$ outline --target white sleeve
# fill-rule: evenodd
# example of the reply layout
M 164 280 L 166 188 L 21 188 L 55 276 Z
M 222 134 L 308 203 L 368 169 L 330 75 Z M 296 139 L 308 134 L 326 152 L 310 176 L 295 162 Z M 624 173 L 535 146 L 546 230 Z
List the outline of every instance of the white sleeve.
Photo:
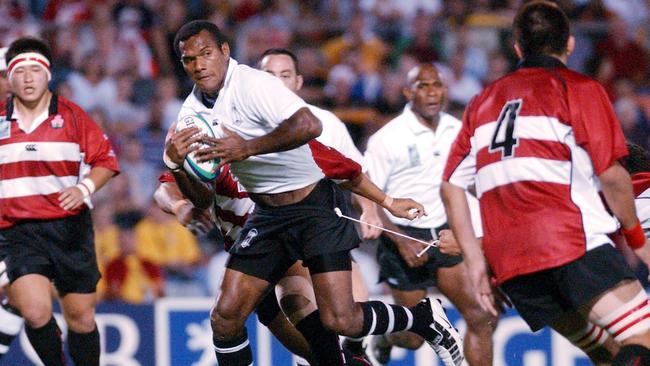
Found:
M 245 106 L 246 110 L 240 112 L 249 115 L 253 121 L 275 128 L 281 123 L 289 118 L 300 109 L 308 105 L 297 95 L 286 87 L 279 78 L 263 72 L 257 72 L 246 75 L 239 81 L 245 85 L 240 90 L 241 106 Z
M 318 141 L 327 146 L 334 148 L 347 157 L 362 165 L 363 163 L 363 156 L 357 148 L 352 139 L 344 123 L 337 118 L 333 113 L 320 109 L 314 109 L 310 108 L 316 117 L 317 117 L 321 120 L 323 128 L 323 132 L 317 139 Z
M 385 190 L 388 179 L 391 174 L 391 166 L 393 165 L 389 154 L 389 150 L 379 139 L 374 136 L 369 139 L 364 156 L 364 162 L 363 166 L 371 181 L 377 185 L 380 189 Z

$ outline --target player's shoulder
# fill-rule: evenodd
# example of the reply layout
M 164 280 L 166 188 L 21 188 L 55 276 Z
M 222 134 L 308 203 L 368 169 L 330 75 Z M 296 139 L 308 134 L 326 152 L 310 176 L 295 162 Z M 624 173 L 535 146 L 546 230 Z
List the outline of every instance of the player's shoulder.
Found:
M 345 128 L 344 124 L 335 114 L 330 111 L 321 108 L 310 104 L 308 104 L 308 109 L 325 125 L 330 125 L 336 127 L 340 127 Z
M 69 113 L 77 117 L 85 117 L 90 118 L 85 110 L 81 107 L 72 101 L 62 96 L 58 95 L 53 95 L 53 98 L 57 98 L 55 102 L 57 103 L 57 112 L 65 117 L 65 113 Z
M 249 66 L 244 64 L 235 63 L 231 66 L 234 68 L 231 76 L 236 86 L 240 88 L 250 88 L 252 89 L 257 88 L 260 83 L 282 84 L 282 82 L 276 77 L 269 73 Z

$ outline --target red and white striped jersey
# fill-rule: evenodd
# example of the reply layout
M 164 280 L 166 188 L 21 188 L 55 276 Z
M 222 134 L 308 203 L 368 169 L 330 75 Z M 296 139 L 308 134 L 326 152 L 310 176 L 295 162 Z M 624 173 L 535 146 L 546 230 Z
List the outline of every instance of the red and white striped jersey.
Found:
M 494 82 L 471 102 L 465 112 L 463 125 L 448 160 L 443 179 L 463 188 L 475 183 L 479 199 L 484 232 L 483 246 L 486 257 L 499 283 L 517 276 L 563 265 L 580 257 L 588 250 L 611 242 L 607 235 L 618 228 L 618 221 L 606 209 L 599 195 L 598 177 L 617 160 L 627 155 L 625 140 L 606 93 L 600 84 L 567 68 L 559 61 L 550 57 L 537 57 L 524 63 L 522 68 Z
M 215 223 L 223 235 L 225 242 L 225 249 L 227 250 L 232 246 L 248 218 L 254 207 L 254 202 L 248 196 L 248 195 L 232 177 L 229 166 L 225 165 L 222 169 L 218 178 L 211 184 L 214 192 L 214 204 L 211 211 Z M 164 172 L 158 180 L 162 183 L 175 181 L 173 175 L 168 172 Z
M 109 141 L 100 128 L 81 108 L 64 98 L 53 95 L 47 113 L 35 121 L 29 131 L 25 131 L 19 124 L 12 98 L 0 105 L 0 178 L 0 216 L 11 223 L 29 219 L 55 219 L 74 215 L 85 209 L 85 205 L 77 209 L 68 211 L 60 207 L 58 199 L 60 190 L 77 184 L 93 167 L 102 167 L 118 172 L 118 163 Z

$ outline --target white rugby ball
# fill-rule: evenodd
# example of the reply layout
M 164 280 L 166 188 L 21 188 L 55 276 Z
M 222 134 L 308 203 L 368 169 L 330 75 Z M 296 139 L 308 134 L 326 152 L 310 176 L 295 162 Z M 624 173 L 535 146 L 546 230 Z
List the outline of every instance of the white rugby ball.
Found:
M 218 166 L 220 159 L 214 159 L 210 161 L 202 162 L 197 162 L 195 156 L 195 150 L 186 156 L 183 166 L 187 173 L 204 182 L 210 182 L 215 180 L 220 174 L 220 170 Z M 177 122 L 176 129 L 177 132 L 190 127 L 198 127 L 200 130 L 199 134 L 204 134 L 213 137 L 215 136 L 209 122 L 198 114 L 191 114 L 183 117 Z M 207 147 L 209 145 L 201 144 L 200 148 Z

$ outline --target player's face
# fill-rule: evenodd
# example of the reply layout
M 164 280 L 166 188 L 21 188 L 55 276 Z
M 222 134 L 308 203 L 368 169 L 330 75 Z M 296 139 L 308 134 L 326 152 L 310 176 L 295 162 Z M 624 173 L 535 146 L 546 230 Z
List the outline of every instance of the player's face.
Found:
M 260 63 L 261 70 L 265 71 L 279 78 L 283 82 L 286 87 L 295 92 L 301 88 L 302 84 L 302 76 L 297 74 L 294 63 L 290 56 L 282 54 L 278 54 L 276 55 L 269 55 L 264 57 Z
M 423 67 L 420 71 L 416 78 L 409 87 L 404 90 L 405 97 L 411 102 L 412 109 L 415 113 L 426 120 L 430 121 L 436 118 L 442 109 L 446 100 L 448 90 L 445 84 L 443 83 L 437 70 L 431 67 Z
M 19 100 L 25 103 L 31 103 L 38 102 L 45 94 L 48 89 L 48 76 L 46 71 L 43 67 L 36 65 L 24 65 L 16 68 L 13 72 L 10 81 L 9 79 L 10 88 Z
M 181 61 L 185 70 L 200 90 L 205 93 L 210 94 L 216 94 L 222 88 L 225 77 L 230 55 L 229 44 L 223 43 L 220 48 L 207 30 L 203 30 L 196 35 L 179 44 L 181 52 Z

